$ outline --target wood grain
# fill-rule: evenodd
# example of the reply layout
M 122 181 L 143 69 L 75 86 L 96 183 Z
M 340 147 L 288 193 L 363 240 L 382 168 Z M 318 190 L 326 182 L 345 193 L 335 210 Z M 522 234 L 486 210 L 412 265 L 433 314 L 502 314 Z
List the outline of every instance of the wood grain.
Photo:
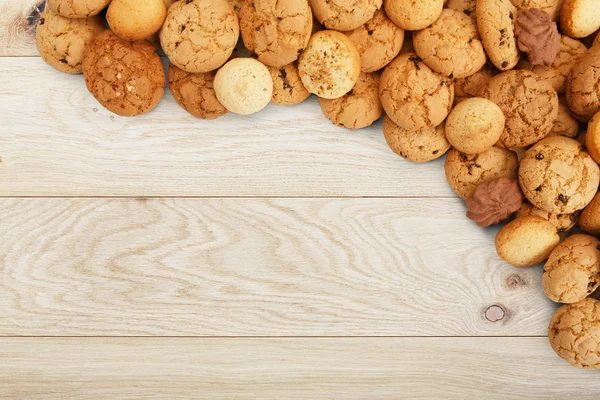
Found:
M 464 217 L 464 207 L 458 199 L 169 199 L 159 200 L 107 199 L 5 199 L 0 202 L 0 328 L 0 335 L 182 335 L 273 336 L 544 335 L 555 306 L 542 295 L 539 268 L 517 270 L 498 260 L 493 247 L 494 231 L 483 231 Z
M 570 367 L 556 356 L 545 338 L 422 338 L 242 339 L 185 339 L 51 338 L 45 339 L 14 338 L 0 340 L 0 397 L 8 399 L 48 400 L 78 399 L 103 400 L 134 399 L 343 399 L 458 399 L 462 400 L 527 399 L 596 399 L 600 390 L 600 380 L 597 372 L 580 370 Z
M 411 164 L 390 151 L 384 140 L 380 123 L 371 128 L 354 132 L 335 127 L 321 115 L 320 109 L 315 99 L 291 108 L 273 106 L 253 117 L 228 115 L 216 121 L 199 120 L 185 113 L 168 94 L 158 108 L 148 115 L 131 118 L 117 117 L 104 110 L 87 91 L 82 76 L 67 76 L 53 71 L 38 58 L 0 58 L 0 120 L 3 124 L 0 139 L 0 196 L 273 196 L 277 197 L 394 196 L 454 196 L 445 181 L 442 161 L 421 165 Z
M 44 9 L 44 0 L 0 0 L 0 56 L 38 56 L 35 44 L 35 31 L 40 11 Z

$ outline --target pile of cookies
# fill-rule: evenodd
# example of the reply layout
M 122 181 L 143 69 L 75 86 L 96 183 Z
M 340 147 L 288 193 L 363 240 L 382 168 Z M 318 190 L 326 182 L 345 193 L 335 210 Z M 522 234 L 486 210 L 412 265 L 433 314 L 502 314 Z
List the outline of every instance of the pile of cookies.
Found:
M 393 152 L 413 162 L 428 162 L 446 155 L 445 170 L 449 185 L 467 203 L 467 216 L 483 227 L 510 221 L 500 231 L 495 242 L 499 256 L 517 267 L 529 267 L 545 261 L 542 289 L 551 300 L 563 304 L 550 323 L 549 336 L 553 349 L 570 363 L 582 368 L 600 369 L 600 302 L 593 298 L 600 281 L 600 199 L 600 34 L 600 0 L 91 0 L 49 0 L 37 27 L 37 48 L 45 61 L 60 72 L 83 73 L 87 88 L 105 108 L 124 117 L 150 112 L 162 99 L 167 82 L 163 64 L 156 51 L 160 48 L 169 59 L 168 82 L 170 91 L 180 106 L 198 118 L 215 119 L 229 112 L 246 115 L 261 111 L 269 102 L 287 106 L 297 104 L 316 94 L 324 116 L 335 124 L 352 130 L 370 126 L 384 114 L 383 135 Z M 239 57 L 240 36 L 251 57 Z M 576 227 L 587 234 L 568 235 Z

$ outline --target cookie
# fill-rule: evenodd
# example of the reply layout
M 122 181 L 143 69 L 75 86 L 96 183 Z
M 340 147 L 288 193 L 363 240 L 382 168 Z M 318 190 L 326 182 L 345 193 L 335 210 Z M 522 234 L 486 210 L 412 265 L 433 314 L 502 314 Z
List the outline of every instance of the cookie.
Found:
M 515 34 L 518 39 L 518 49 L 527 55 L 528 60 L 531 65 L 540 65 L 548 67 L 552 65 L 560 51 L 561 43 L 561 35 L 558 30 L 557 25 L 546 12 L 533 8 L 520 11 L 515 25 Z
M 147 113 L 159 103 L 164 94 L 164 87 L 166 83 L 164 70 L 161 58 L 156 54 L 152 45 L 147 41 L 130 42 L 119 38 L 109 30 L 106 30 L 87 46 L 85 51 L 82 68 L 87 87 L 101 105 L 116 114 L 123 116 L 133 116 Z
M 597 194 L 590 203 L 583 211 L 579 219 L 579 224 L 582 230 L 588 233 L 595 235 L 600 235 L 600 194 Z
M 567 79 L 567 86 L 565 91 L 567 102 L 574 116 L 580 121 L 587 122 L 600 110 L 600 85 L 597 84 L 600 80 L 600 48 L 594 47 L 583 55 L 579 62 L 574 65 Z
M 385 11 L 389 18 L 399 27 L 406 30 L 415 31 L 423 29 L 429 26 L 439 18 L 443 8 L 444 0 L 420 0 L 417 6 L 414 0 L 384 0 L 383 3 Z
M 476 188 L 473 194 L 466 201 L 467 213 L 467 217 L 475 222 L 481 227 L 487 227 L 509 220 L 513 213 L 520 209 L 523 203 L 523 196 L 517 180 L 504 177 L 498 179 L 480 184 Z
M 354 30 L 373 18 L 376 11 L 382 7 L 382 0 L 365 0 L 341 1 L 319 0 L 310 0 L 310 4 L 316 19 L 328 29 L 340 31 L 349 31 Z
M 553 126 L 548 136 L 563 136 L 571 138 L 575 138 L 579 133 L 579 124 L 577 120 L 572 116 L 570 111 L 564 100 L 565 99 L 559 99 L 559 105 L 558 114 Z
M 160 30 L 165 20 L 167 13 L 167 9 L 164 0 L 112 0 L 107 11 L 106 18 L 111 30 L 118 36 L 126 40 L 134 41 L 148 38 Z
M 528 146 L 537 142 L 549 134 L 558 114 L 558 97 L 550 82 L 543 80 L 537 75 L 531 72 L 522 70 L 515 70 L 502 73 L 491 79 L 485 92 L 485 97 L 497 104 L 504 113 L 506 120 L 506 127 L 501 139 L 502 143 L 508 148 Z
M 547 13 L 553 20 L 557 20 L 559 15 L 563 0 L 511 0 L 514 6 L 520 11 L 525 11 L 529 9 L 534 8 L 541 10 Z
M 307 0 L 254 0 L 244 2 L 240 11 L 240 28 L 243 41 L 247 49 L 255 54 L 260 62 L 268 66 L 279 68 L 296 61 L 299 55 L 307 46 L 311 36 L 313 16 Z
M 280 68 L 268 67 L 273 81 L 273 93 L 271 101 L 272 103 L 286 106 L 298 104 L 309 98 L 310 94 L 302 84 L 296 63 L 292 63 Z
M 448 0 L 446 4 L 447 8 L 462 12 L 468 16 L 477 24 L 476 10 L 476 6 L 477 0 Z
M 515 30 L 514 23 L 517 18 L 517 9 L 512 4 L 510 0 L 477 0 L 476 10 L 477 22 L 482 41 L 487 54 L 492 62 L 499 70 L 504 71 L 512 69 L 519 61 L 520 55 L 515 34 Z
M 301 79 L 303 84 L 308 91 L 322 98 L 333 99 L 341 97 L 351 90 L 356 83 L 361 72 L 361 59 L 359 51 L 351 40 L 345 35 L 339 32 L 330 30 L 316 32 L 311 38 L 308 47 L 300 56 L 298 66 Z
M 533 206 L 530 202 L 524 202 L 522 206 L 515 214 L 516 217 L 531 216 L 535 216 L 543 218 L 553 224 L 559 233 L 568 232 L 575 226 L 581 213 L 579 211 L 572 214 L 562 214 L 550 213 Z
M 450 9 L 444 9 L 438 19 L 430 26 L 420 31 L 413 33 L 413 45 L 418 56 L 433 70 L 453 78 L 463 78 L 474 74 L 483 67 L 487 59 L 476 25 L 471 18 L 462 12 Z
M 88 18 L 99 14 L 102 10 L 108 6 L 111 0 L 47 0 L 47 6 L 53 11 L 65 17 L 74 19 L 81 18 Z
M 352 31 L 346 33 L 356 46 L 361 56 L 361 62 L 362 72 L 372 72 L 380 70 L 390 63 L 399 53 L 402 47 L 404 39 L 404 30 L 396 26 L 385 14 L 382 10 L 378 10 L 375 14 L 373 18 L 363 25 Z
M 446 135 L 448 140 L 454 148 L 461 152 L 468 154 L 474 154 L 481 153 L 491 148 L 498 141 L 504 130 L 505 122 L 505 118 L 501 109 L 494 103 L 489 100 L 482 98 L 469 98 L 457 105 L 451 112 L 446 121 Z
M 585 142 L 587 150 L 596 163 L 600 163 L 600 111 L 589 121 Z
M 239 26 L 237 16 L 228 0 L 188 0 L 176 2 L 169 8 L 165 22 L 160 32 L 160 40 L 163 50 L 173 64 L 187 72 L 196 73 L 209 72 L 215 70 L 224 64 L 230 57 L 237 43 L 239 35 Z
M 445 133 L 445 124 L 441 124 L 436 127 L 426 128 L 419 131 L 414 131 L 405 129 L 397 125 L 386 115 L 383 122 L 383 130 L 384 136 L 388 145 L 395 153 L 408 160 L 413 162 L 420 163 L 428 162 L 442 157 L 451 147 L 450 143 L 447 141 Z
M 591 298 L 587 298 L 577 303 L 565 305 L 559 308 L 554 315 L 549 325 L 548 336 L 550 343 L 555 352 L 570 364 L 579 368 L 593 370 L 600 369 L 600 301 Z
M 563 303 L 577 303 L 592 294 L 600 285 L 600 243 L 596 238 L 586 235 L 577 234 L 568 238 L 554 249 L 545 265 L 542 280 L 542 285 L 546 296 L 554 302 Z
M 516 179 L 517 175 L 518 162 L 516 154 L 508 150 L 496 147 L 493 147 L 482 153 L 471 155 L 464 154 L 455 149 L 451 149 L 448 154 L 444 165 L 446 178 L 452 189 L 464 200 L 471 196 L 479 184 L 504 177 Z
M 545 211 L 560 214 L 569 214 L 582 209 L 588 205 L 596 193 L 600 182 L 600 171 L 597 165 L 589 155 L 576 140 L 560 136 L 552 136 L 541 141 L 527 151 L 525 158 L 521 161 L 519 171 L 519 180 L 526 198 L 535 206 Z
M 587 51 L 585 45 L 579 41 L 562 34 L 560 42 L 560 50 L 553 64 L 549 67 L 539 65 L 535 66 L 531 69 L 534 73 L 538 74 L 543 80 L 547 80 L 551 82 L 553 87 L 557 93 L 565 93 L 567 78 L 573 67 Z
M 560 238 L 554 226 L 549 222 L 543 218 L 532 216 L 527 216 L 515 219 L 500 230 L 495 239 L 495 244 L 498 255 L 507 262 L 518 267 L 529 267 L 538 264 L 547 259 L 551 252 L 560 243 Z
M 493 66 L 488 63 L 486 63 L 481 70 L 468 77 L 454 80 L 454 88 L 455 92 L 454 105 L 456 105 L 468 98 L 475 97 L 483 97 L 488 84 L 492 77 L 498 73 Z
M 240 14 L 240 11 L 243 4 L 243 0 L 229 0 L 229 1 L 232 6 L 234 10 L 239 19 Z
M 454 95 L 454 89 L 451 79 L 433 71 L 415 54 L 409 53 L 400 55 L 385 68 L 381 76 L 380 85 L 380 95 L 383 106 L 387 114 L 395 123 L 408 130 L 416 131 L 437 126 L 443 122 L 452 108 Z
M 44 61 L 49 65 L 59 71 L 70 74 L 77 74 L 82 72 L 82 64 L 85 48 L 95 37 L 104 31 L 104 26 L 100 17 L 92 17 L 85 19 L 72 19 L 61 16 L 48 8 L 40 16 L 37 27 L 36 36 L 36 44 L 38 52 Z
M 257 60 L 249 58 L 237 58 L 228 62 L 217 72 L 214 82 L 214 88 L 217 98 L 221 104 L 231 112 L 242 115 L 248 115 L 258 112 L 268 105 L 271 100 L 273 92 L 273 82 L 268 68 Z
M 597 0 L 564 0 L 561 10 L 560 17 L 560 25 L 562 30 L 571 37 L 576 38 L 583 38 L 588 36 L 600 29 L 600 2 Z
M 171 64 L 168 70 L 168 76 L 169 88 L 174 98 L 180 106 L 194 116 L 199 118 L 208 119 L 215 119 L 227 113 L 227 109 L 218 102 L 214 89 L 215 72 L 201 73 L 188 73 Z

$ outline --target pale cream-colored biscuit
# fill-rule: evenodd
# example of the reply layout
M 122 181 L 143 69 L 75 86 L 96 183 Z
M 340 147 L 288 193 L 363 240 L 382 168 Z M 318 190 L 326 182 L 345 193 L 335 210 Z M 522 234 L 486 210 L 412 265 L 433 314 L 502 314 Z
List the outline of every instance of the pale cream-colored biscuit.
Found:
M 587 207 L 583 211 L 579 219 L 579 225 L 584 231 L 594 235 L 600 235 L 600 194 L 596 194 L 596 195 Z
M 380 95 L 383 106 L 387 114 L 395 123 L 408 130 L 421 130 L 439 125 L 444 121 L 452 108 L 454 95 L 454 87 L 451 79 L 433 71 L 415 54 L 407 53 L 399 56 L 383 70 L 380 82 Z
M 595 370 L 600 369 L 600 301 L 591 298 L 587 298 L 577 303 L 564 305 L 557 310 L 549 324 L 548 333 L 550 344 L 557 354 L 573 366 L 584 369 Z
M 384 0 L 383 4 L 387 15 L 393 22 L 401 28 L 406 30 L 415 31 L 423 29 L 429 26 L 439 18 L 443 8 L 444 0 L 421 0 L 417 2 L 414 0 Z
M 529 267 L 540 263 L 545 260 L 559 243 L 560 239 L 555 227 L 549 222 L 543 218 L 532 216 L 524 216 L 516 219 L 502 228 L 496 237 L 495 243 L 497 252 L 502 259 L 515 266 L 520 267 Z
M 360 129 L 370 126 L 381 117 L 383 110 L 379 97 L 379 75 L 376 73 L 362 73 L 353 89 L 345 95 L 336 99 L 327 99 L 319 98 L 320 107 L 324 115 L 332 122 L 336 125 L 349 129 Z
M 481 153 L 490 149 L 497 142 L 504 131 L 505 123 L 505 118 L 503 112 L 496 104 L 489 100 L 482 98 L 468 98 L 453 108 L 446 121 L 446 135 L 448 140 L 454 148 L 461 152 L 468 154 L 474 154 Z
M 296 63 L 291 63 L 281 68 L 268 67 L 273 81 L 273 94 L 271 102 L 275 104 L 287 106 L 298 104 L 309 98 L 310 94 L 302 84 L 298 69 Z
M 48 8 L 40 16 L 37 27 L 36 36 L 36 44 L 38 52 L 44 61 L 49 65 L 59 71 L 70 74 L 77 74 L 82 72 L 82 65 L 85 48 L 93 39 L 104 31 L 104 26 L 101 18 L 97 16 L 84 19 L 72 19 L 61 16 Z
M 167 8 L 163 0 L 112 0 L 107 11 L 106 18 L 111 30 L 118 36 L 126 40 L 134 41 L 146 39 L 159 31 L 164 23 L 167 13 Z
M 564 0 L 561 10 L 560 17 L 560 25 L 562 30 L 568 35 L 574 38 L 583 38 L 588 36 L 600 29 L 600 1 L 596 0 Z
M 189 73 L 182 70 L 172 64 L 169 65 L 168 76 L 169 88 L 174 98 L 180 106 L 191 114 L 199 118 L 210 119 L 215 119 L 227 113 L 227 109 L 218 101 L 214 89 L 215 72 L 201 73 Z
M 600 163 L 600 111 L 589 121 L 585 142 L 587 150 L 596 163 Z
M 600 47 L 591 47 L 573 67 L 567 79 L 566 96 L 567 102 L 574 116 L 580 121 L 587 122 L 600 110 L 600 85 L 597 84 L 600 80 Z
M 438 19 L 430 26 L 413 34 L 413 45 L 418 56 L 433 70 L 453 78 L 462 78 L 473 75 L 483 67 L 487 59 L 476 25 L 471 18 L 462 12 L 450 9 L 444 9 Z
M 563 136 L 571 138 L 576 138 L 579 133 L 579 122 L 572 116 L 570 111 L 563 98 L 559 98 L 559 108 L 557 117 L 555 121 L 552 129 L 548 135 L 548 137 L 553 136 Z
M 209 72 L 217 69 L 225 63 L 231 56 L 239 38 L 239 25 L 237 16 L 228 0 L 187 0 L 176 2 L 169 8 L 165 22 L 160 32 L 160 40 L 163 50 L 173 64 L 187 72 L 196 73 Z
M 279 68 L 296 61 L 299 55 L 307 46 L 312 33 L 313 16 L 307 0 L 252 0 L 244 3 L 240 11 L 240 28 L 243 41 L 247 49 L 257 55 L 259 61 L 268 66 Z
M 330 30 L 316 32 L 311 38 L 308 47 L 300 56 L 298 66 L 301 79 L 306 89 L 321 98 L 332 99 L 341 97 L 350 91 L 356 83 L 361 72 L 361 59 L 359 51 L 351 40 L 345 35 L 339 32 Z
M 373 18 L 376 11 L 382 7 L 382 0 L 355 0 L 351 1 L 309 0 L 316 19 L 328 29 L 339 31 L 349 31 L 357 28 Z
M 214 88 L 216 96 L 220 103 L 231 112 L 242 115 L 248 115 L 259 112 L 267 106 L 271 100 L 273 92 L 273 83 L 270 72 L 266 66 L 255 59 L 247 58 L 236 58 L 228 62 L 218 70 L 214 82 Z
M 537 207 L 548 212 L 563 214 L 569 214 L 584 208 L 589 204 L 596 193 L 600 182 L 600 170 L 595 162 L 576 140 L 560 136 L 552 136 L 541 141 L 527 151 L 525 158 L 521 161 L 519 171 L 519 180 L 524 193 L 528 200 Z
M 517 179 L 518 160 L 516 154 L 511 151 L 497 147 L 494 147 L 482 153 L 471 155 L 464 154 L 455 149 L 451 149 L 447 155 L 444 168 L 447 181 L 453 190 L 464 200 L 471 196 L 479 184 L 505 177 L 513 179 Z
M 428 162 L 442 157 L 451 147 L 450 143 L 447 141 L 445 133 L 445 124 L 443 123 L 435 127 L 428 128 L 418 131 L 408 130 L 396 125 L 388 116 L 384 116 L 383 129 L 384 136 L 389 147 L 397 154 L 410 161 L 420 163 Z
M 559 233 L 568 232 L 576 225 L 579 219 L 581 212 L 576 212 L 572 214 L 562 214 L 550 213 L 533 206 L 533 205 L 528 202 L 524 202 L 521 208 L 515 213 L 515 217 L 531 216 L 535 216 L 543 218 L 547 220 L 554 225 Z
M 366 23 L 352 31 L 346 33 L 356 46 L 361 55 L 361 60 L 362 72 L 372 72 L 380 70 L 390 63 L 399 53 L 402 47 L 404 39 L 404 30 L 395 25 L 385 14 L 383 10 L 381 9 L 376 12 L 374 17 Z
M 553 64 L 549 67 L 538 65 L 531 68 L 532 72 L 536 73 L 544 80 L 549 80 L 552 84 L 553 88 L 559 93 L 565 93 L 567 78 L 572 69 L 586 52 L 587 50 L 584 44 L 577 40 L 571 38 L 565 35 L 561 35 L 560 50 Z
M 502 143 L 508 148 L 529 146 L 548 135 L 558 114 L 558 97 L 550 82 L 543 80 L 537 75 L 531 72 L 522 70 L 515 70 L 502 73 L 492 78 L 489 82 L 484 96 L 497 104 L 502 110 L 506 118 L 506 127 L 501 139 Z
M 99 14 L 102 10 L 108 6 L 111 0 L 47 0 L 47 6 L 53 11 L 65 17 L 74 19 L 81 18 L 88 18 Z
M 492 62 L 499 70 L 504 71 L 509 70 L 516 66 L 520 59 L 520 55 L 515 34 L 515 22 L 517 18 L 517 10 L 510 0 L 477 0 L 476 10 L 478 27 L 486 53 Z
M 519 11 L 525 11 L 531 8 L 535 8 L 547 12 L 553 20 L 557 20 L 559 15 L 563 0 L 511 0 L 512 2 Z

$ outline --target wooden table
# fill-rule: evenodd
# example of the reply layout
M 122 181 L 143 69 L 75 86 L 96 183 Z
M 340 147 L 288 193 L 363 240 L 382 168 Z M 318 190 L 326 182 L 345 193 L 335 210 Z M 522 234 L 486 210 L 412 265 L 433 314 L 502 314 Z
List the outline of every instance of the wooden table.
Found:
M 335 128 L 321 114 L 315 99 L 290 109 L 273 106 L 253 117 L 226 116 L 214 122 L 196 120 L 178 107 L 168 93 L 155 112 L 136 118 L 118 118 L 102 108 L 86 90 L 82 76 L 60 75 L 36 56 L 34 37 L 36 0 L 0 0 L 0 133 L 0 399 L 238 399 L 391 399 L 395 398 L 518 399 L 597 399 L 600 392 L 600 374 L 572 368 L 555 355 L 547 342 L 546 327 L 556 306 L 544 297 L 540 284 L 541 268 L 516 269 L 499 260 L 492 245 L 496 230 L 481 230 L 464 217 L 464 206 L 445 184 L 442 161 L 419 166 L 405 161 L 387 149 L 379 124 L 356 133 Z

